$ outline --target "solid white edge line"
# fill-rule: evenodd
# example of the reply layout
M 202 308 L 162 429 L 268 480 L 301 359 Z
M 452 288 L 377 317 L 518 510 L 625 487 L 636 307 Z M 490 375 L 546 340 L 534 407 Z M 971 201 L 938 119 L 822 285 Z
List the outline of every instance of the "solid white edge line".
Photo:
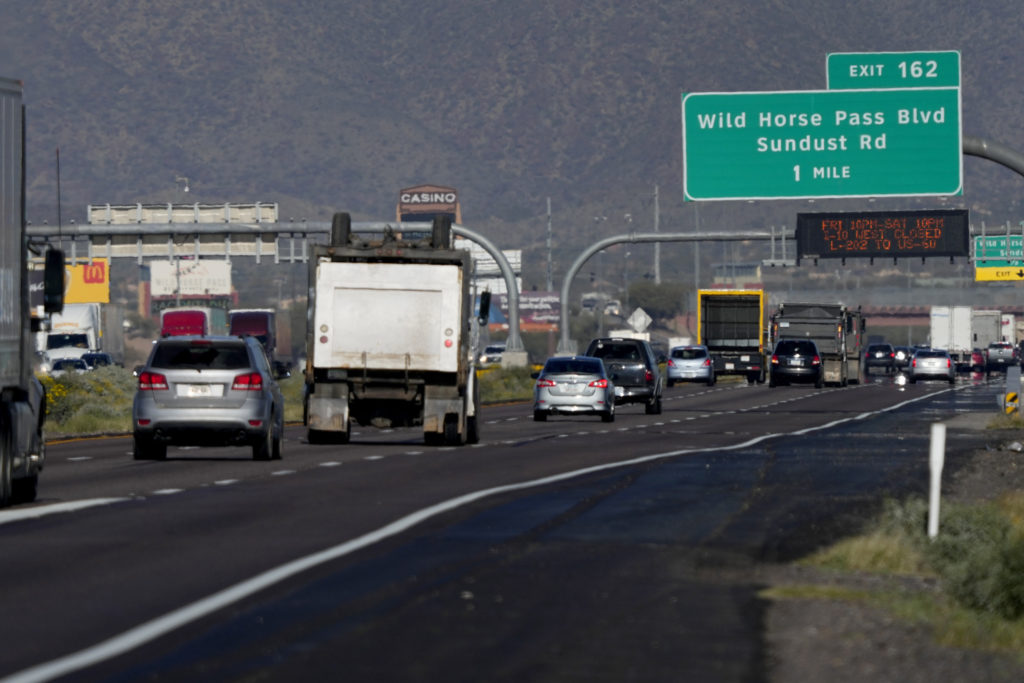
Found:
M 45 681 L 74 672 L 121 655 L 216 611 L 314 567 L 340 558 L 403 532 L 433 517 L 497 494 L 532 488 L 598 472 L 645 463 L 691 453 L 741 450 L 773 438 L 804 435 L 900 408 L 954 389 L 926 394 L 880 410 L 868 412 L 795 432 L 766 434 L 738 444 L 715 448 L 683 449 L 633 458 L 628 460 L 594 466 L 519 483 L 498 486 L 462 495 L 427 507 L 400 518 L 376 530 L 322 551 L 292 561 L 142 624 L 85 649 L 17 672 L 0 680 L 6 683 L 33 683 Z
M 108 498 L 88 499 L 63 503 L 48 504 L 29 508 L 0 511 L 0 525 L 12 522 L 43 517 L 48 515 L 76 511 L 102 505 L 106 505 L 131 500 L 131 498 L 121 497 L 117 498 Z

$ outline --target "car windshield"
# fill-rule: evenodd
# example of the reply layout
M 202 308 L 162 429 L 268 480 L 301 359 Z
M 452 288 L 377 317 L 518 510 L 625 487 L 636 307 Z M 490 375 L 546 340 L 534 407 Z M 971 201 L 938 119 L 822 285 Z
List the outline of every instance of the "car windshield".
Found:
M 597 346 L 592 355 L 599 358 L 603 358 L 615 360 L 621 360 L 640 361 L 640 354 L 636 347 L 632 345 L 612 344 L 606 344 Z
M 549 359 L 545 365 L 543 372 L 548 374 L 574 373 L 579 374 L 601 374 L 602 368 L 600 361 L 573 359 Z
M 150 364 L 155 367 L 166 368 L 205 369 L 241 369 L 249 367 L 249 360 L 244 346 L 240 344 L 223 345 L 195 342 L 165 343 L 158 346 Z
M 809 342 L 793 340 L 784 340 L 779 342 L 776 348 L 776 354 L 787 355 L 811 354 L 816 353 L 815 347 Z
M 677 359 L 701 359 L 706 358 L 707 354 L 705 349 L 701 348 L 676 348 L 671 351 L 671 357 Z

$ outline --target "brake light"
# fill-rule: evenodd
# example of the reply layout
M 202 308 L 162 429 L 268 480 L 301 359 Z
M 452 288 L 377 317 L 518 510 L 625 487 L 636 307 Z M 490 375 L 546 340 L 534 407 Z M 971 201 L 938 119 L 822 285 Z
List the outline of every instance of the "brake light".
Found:
M 812 359 L 812 365 L 820 365 L 821 361 L 819 356 L 815 355 Z
M 232 383 L 232 390 L 254 391 L 258 391 L 262 390 L 262 377 L 260 373 L 256 372 L 237 375 Z
M 712 365 L 711 360 L 710 358 L 706 358 L 703 364 L 706 367 L 708 367 Z
M 162 374 L 145 371 L 139 374 L 138 387 L 139 391 L 154 390 L 168 390 L 167 378 Z
M 951 359 L 947 359 L 947 368 L 951 367 Z
M 653 381 L 654 377 L 652 372 L 650 370 L 646 370 L 645 373 L 645 381 L 649 382 Z
M 602 388 L 607 388 L 609 382 L 605 379 L 598 379 L 600 380 L 595 380 L 589 383 L 589 387 Z
M 779 360 L 776 354 L 771 355 L 771 363 L 774 365 L 778 365 L 779 361 Z
M 668 359 L 667 362 L 667 366 L 670 367 L 674 367 L 675 364 L 674 363 L 672 359 Z
M 536 384 L 537 388 L 547 388 L 556 386 L 555 382 L 549 379 L 538 379 Z
M 912 360 L 911 365 L 911 367 L 915 367 L 916 369 L 916 357 Z

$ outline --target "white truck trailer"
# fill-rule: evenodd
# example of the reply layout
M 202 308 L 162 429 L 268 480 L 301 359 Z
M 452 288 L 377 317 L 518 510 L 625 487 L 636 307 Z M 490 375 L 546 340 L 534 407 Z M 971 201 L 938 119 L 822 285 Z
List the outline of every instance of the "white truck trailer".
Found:
M 929 343 L 934 348 L 948 351 L 960 370 L 964 370 L 970 365 L 972 349 L 978 345 L 972 340 L 973 312 L 971 306 L 954 306 L 936 305 L 931 307 L 930 314 L 930 330 Z
M 435 218 L 428 238 L 386 230 L 380 239 L 363 240 L 353 236 L 350 215 L 341 212 L 333 216 L 330 244 L 314 247 L 310 267 L 304 419 L 310 443 L 348 442 L 351 422 L 383 428 L 421 425 L 427 444 L 464 444 L 479 441 L 477 414 L 480 396 L 475 374 L 478 338 L 471 291 L 471 261 L 468 251 L 450 248 L 451 224 L 449 216 Z M 489 297 L 485 292 L 479 318 L 486 320 Z
M 21 82 L 0 78 L 0 313 L 0 452 L 0 506 L 36 499 L 38 478 L 45 461 L 43 426 L 45 418 L 45 401 L 43 387 L 33 372 L 35 355 L 33 334 L 40 330 L 41 322 L 31 315 L 27 268 L 28 244 L 25 230 L 24 201 L 24 112 Z M 44 310 L 49 313 L 60 309 L 63 296 L 64 263 L 60 251 L 47 251 L 44 279 Z
M 102 323 L 101 306 L 98 302 L 65 304 L 62 311 L 51 316 L 50 330 L 46 336 L 45 355 L 50 362 L 67 358 L 81 358 L 85 353 L 101 351 Z

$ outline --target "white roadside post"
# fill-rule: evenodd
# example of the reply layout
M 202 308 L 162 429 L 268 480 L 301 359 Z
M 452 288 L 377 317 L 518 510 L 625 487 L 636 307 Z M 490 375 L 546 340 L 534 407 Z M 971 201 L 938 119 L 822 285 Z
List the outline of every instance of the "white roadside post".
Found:
M 943 470 L 946 430 L 946 426 L 941 423 L 933 423 L 931 427 L 930 458 L 929 457 L 931 477 L 929 513 L 928 522 L 928 535 L 931 540 L 938 536 L 942 468 Z

